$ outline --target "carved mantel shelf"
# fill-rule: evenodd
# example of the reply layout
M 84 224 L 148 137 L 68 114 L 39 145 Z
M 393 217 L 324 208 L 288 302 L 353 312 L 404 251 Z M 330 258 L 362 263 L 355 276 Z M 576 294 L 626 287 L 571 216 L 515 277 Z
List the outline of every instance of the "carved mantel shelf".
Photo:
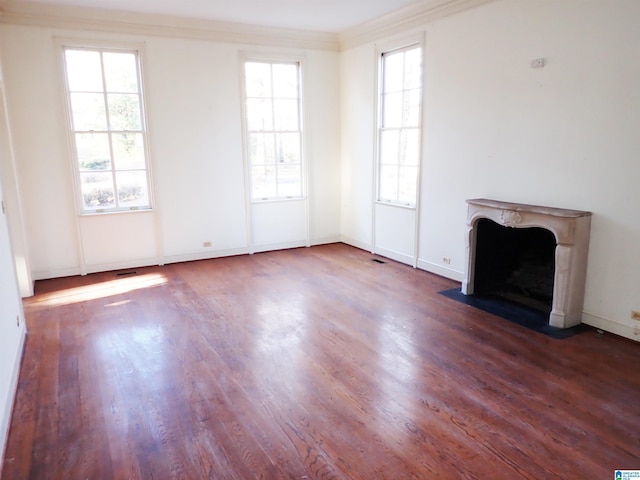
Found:
M 487 199 L 467 199 L 468 208 L 466 250 L 467 260 L 467 269 L 465 278 L 462 284 L 462 292 L 468 296 L 474 293 L 475 257 L 478 219 L 487 218 L 502 226 L 514 228 L 526 228 L 539 227 L 551 231 L 556 239 L 554 285 L 552 307 L 549 320 L 550 326 L 568 328 L 581 323 L 582 319 L 591 216 L 591 212 L 513 203 Z

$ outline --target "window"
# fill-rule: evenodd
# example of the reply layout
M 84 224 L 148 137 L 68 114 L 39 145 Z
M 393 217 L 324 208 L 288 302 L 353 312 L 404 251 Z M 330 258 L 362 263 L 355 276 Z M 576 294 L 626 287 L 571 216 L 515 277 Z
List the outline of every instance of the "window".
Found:
M 73 142 L 81 196 L 80 203 L 82 213 L 125 211 L 151 208 L 149 189 L 145 134 L 145 125 L 143 111 L 138 52 L 134 50 L 118 50 L 64 47 L 64 58 Z
M 422 50 L 420 46 L 406 47 L 381 54 L 380 94 L 378 122 L 378 201 L 413 207 L 417 200 L 417 189 L 420 158 L 422 76 Z
M 303 197 L 302 165 L 301 94 L 300 62 L 288 62 L 247 61 L 244 63 L 247 141 L 250 188 L 252 200 L 265 200 Z

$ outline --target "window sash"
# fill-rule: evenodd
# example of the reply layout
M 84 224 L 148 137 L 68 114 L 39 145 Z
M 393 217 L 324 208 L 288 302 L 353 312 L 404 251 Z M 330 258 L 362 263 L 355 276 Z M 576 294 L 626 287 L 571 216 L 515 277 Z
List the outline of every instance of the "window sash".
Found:
M 380 71 L 378 113 L 377 201 L 387 203 L 411 207 L 415 206 L 417 199 L 417 190 L 420 159 L 422 76 L 422 47 L 415 44 L 403 48 L 384 52 L 380 56 Z
M 245 114 L 250 193 L 251 201 L 262 201 L 286 199 L 298 199 L 303 197 L 303 153 L 301 87 L 301 62 L 284 62 L 264 60 L 244 60 Z
M 83 214 L 151 209 L 145 125 L 139 55 L 138 50 L 67 46 L 62 46 L 72 142 L 80 196 L 79 200 L 80 210 Z

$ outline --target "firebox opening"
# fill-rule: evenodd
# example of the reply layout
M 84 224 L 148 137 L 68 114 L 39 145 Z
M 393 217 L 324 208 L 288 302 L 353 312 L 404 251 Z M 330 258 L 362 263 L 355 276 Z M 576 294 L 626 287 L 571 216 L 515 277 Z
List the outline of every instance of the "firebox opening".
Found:
M 497 297 L 530 307 L 548 314 L 552 309 L 555 266 L 555 257 L 556 239 L 551 231 L 539 227 L 521 228 L 514 228 L 502 226 L 489 219 L 478 219 L 475 258 L 474 293 Z

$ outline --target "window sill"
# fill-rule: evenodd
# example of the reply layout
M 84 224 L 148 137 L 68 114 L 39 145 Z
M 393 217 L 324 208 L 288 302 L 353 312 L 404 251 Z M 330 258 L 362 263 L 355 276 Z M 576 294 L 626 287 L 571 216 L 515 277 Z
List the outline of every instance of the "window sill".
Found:
M 142 208 L 130 209 L 111 210 L 97 211 L 90 211 L 80 212 L 81 217 L 107 216 L 121 214 L 128 214 L 151 213 L 155 210 L 151 207 L 140 207 Z
M 277 203 L 281 203 L 299 201 L 303 201 L 308 198 L 304 196 L 299 197 L 276 198 L 256 199 L 252 199 L 250 203 L 255 205 L 256 204 Z
M 385 201 L 376 200 L 374 203 L 378 205 L 379 205 L 398 208 L 408 210 L 416 210 L 417 208 L 415 204 L 404 204 Z

